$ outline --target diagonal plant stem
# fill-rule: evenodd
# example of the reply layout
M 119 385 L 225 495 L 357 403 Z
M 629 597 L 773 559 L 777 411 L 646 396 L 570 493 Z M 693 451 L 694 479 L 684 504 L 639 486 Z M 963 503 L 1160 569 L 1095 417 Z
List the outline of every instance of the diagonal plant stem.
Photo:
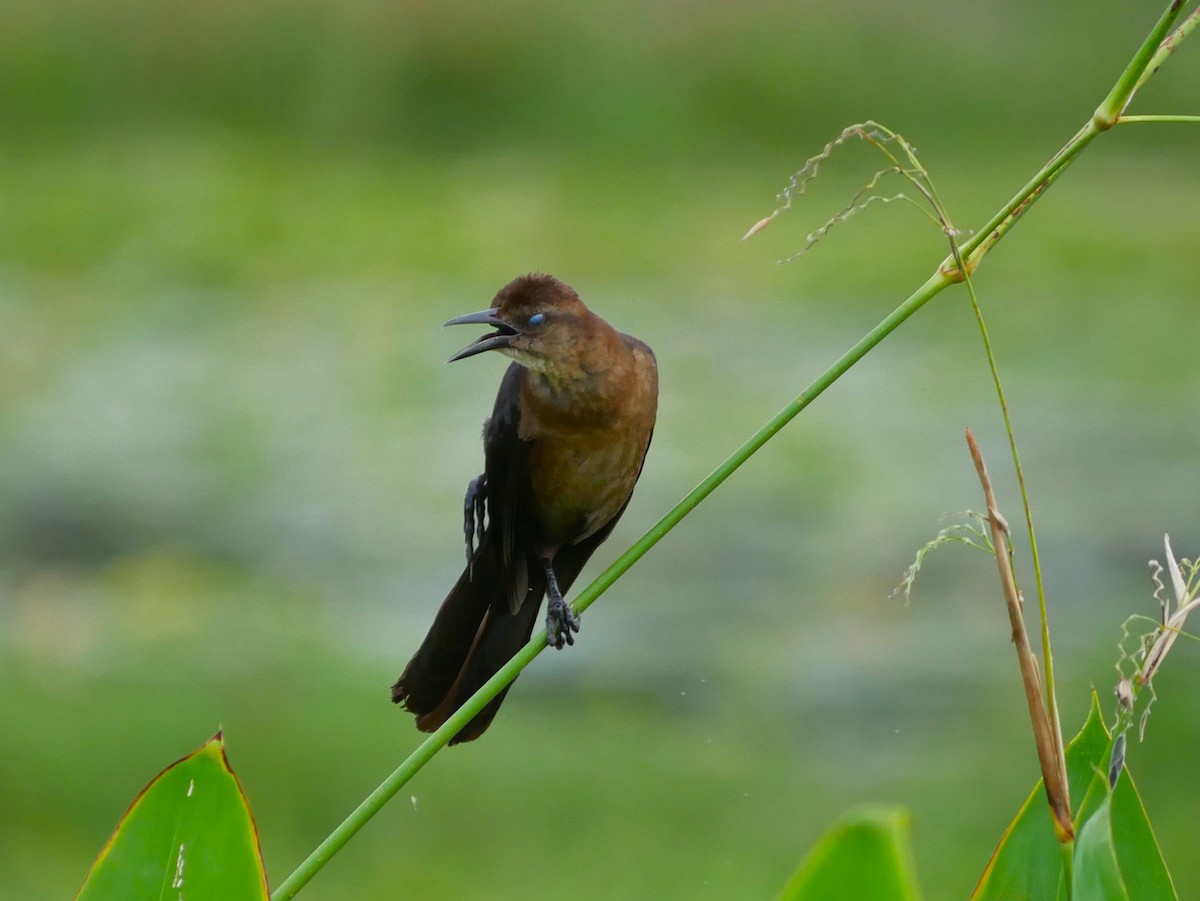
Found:
M 583 612 L 640 558 L 804 408 L 812 402 L 882 340 L 954 280 L 938 270 L 902 304 L 827 369 L 813 383 L 756 432 L 578 595 L 573 605 L 576 612 Z M 290 900 L 367 821 L 385 805 L 464 725 L 546 648 L 545 631 L 538 630 L 533 639 L 524 647 L 438 729 L 433 733 L 312 852 L 308 858 L 271 894 L 271 901 Z
M 873 348 L 947 286 L 964 279 L 1092 139 L 1117 122 L 1119 116 L 1154 61 L 1160 65 L 1166 54 L 1160 47 L 1183 7 L 1183 0 L 1173 0 L 1095 115 L 977 234 L 949 256 L 917 290 L 745 442 L 576 597 L 575 610 L 581 613 L 680 521 L 790 421 L 818 397 Z M 291 899 L 467 722 L 539 655 L 546 645 L 544 634 L 538 634 L 425 741 L 326 838 L 271 895 L 271 901 Z M 1172 51 L 1194 26 L 1195 14 L 1173 36 Z M 1100 110 L 1111 111 L 1111 118 L 1104 121 Z
M 1138 78 L 1133 92 L 1138 90 L 1157 72 L 1179 45 L 1200 23 L 1200 8 L 1198 6 L 1176 30 L 1162 40 L 1152 57 Z M 1185 2 L 1180 2 L 1172 5 L 1180 11 Z
M 1108 95 L 1089 120 L 1033 177 L 1029 182 L 970 239 L 962 244 L 961 251 L 966 264 L 966 274 L 972 274 L 985 254 L 1001 239 L 1092 140 L 1118 122 L 1121 113 L 1149 75 L 1164 63 L 1167 57 L 1195 27 L 1200 10 L 1194 12 L 1183 25 L 1172 34 L 1170 29 L 1182 11 L 1184 0 L 1172 0 L 1142 44 Z M 963 276 L 952 255 L 941 263 L 944 268 L 957 273 L 960 281 Z
M 1196 26 L 1196 12 L 1173 34 L 1169 34 L 1174 23 L 1189 0 L 1171 0 L 1151 32 L 1143 42 L 1108 95 L 1094 113 L 1093 122 L 1102 130 L 1112 127 L 1131 100 L 1133 96 L 1164 63 L 1168 57 Z

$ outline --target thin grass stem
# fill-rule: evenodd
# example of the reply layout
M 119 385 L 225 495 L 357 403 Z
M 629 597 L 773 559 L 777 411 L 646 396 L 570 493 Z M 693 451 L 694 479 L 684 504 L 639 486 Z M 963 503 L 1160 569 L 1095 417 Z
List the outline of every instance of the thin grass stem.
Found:
M 1146 123 L 1177 123 L 1200 124 L 1200 115 L 1122 115 L 1117 121 L 1116 125 Z

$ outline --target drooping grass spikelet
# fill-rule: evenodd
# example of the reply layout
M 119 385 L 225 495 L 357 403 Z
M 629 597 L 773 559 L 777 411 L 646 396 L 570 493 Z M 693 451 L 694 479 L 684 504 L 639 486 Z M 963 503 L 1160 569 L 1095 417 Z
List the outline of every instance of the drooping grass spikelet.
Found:
M 809 183 L 817 177 L 822 163 L 829 159 L 835 150 L 853 137 L 865 141 L 882 153 L 893 164 L 879 171 L 853 195 L 849 202 L 817 229 L 809 234 L 802 248 L 780 262 L 791 262 L 803 255 L 822 239 L 835 226 L 876 202 L 887 204 L 896 201 L 906 201 L 928 217 L 949 237 L 954 238 L 961 234 L 952 225 L 934 189 L 928 173 L 918 160 L 915 148 L 900 135 L 885 126 L 869 120 L 846 128 L 817 154 L 809 158 L 777 196 L 779 204 L 771 213 L 754 224 L 743 237 L 743 241 L 755 235 L 792 206 L 793 201 L 805 194 Z M 924 204 L 902 192 L 888 194 L 876 192 L 881 180 L 889 174 L 896 174 L 906 180 L 924 200 Z M 894 153 L 888 144 L 899 145 L 900 153 Z
M 996 552 L 990 536 L 986 528 L 986 516 L 970 510 L 959 513 L 942 515 L 943 521 L 952 516 L 962 517 L 967 521 L 953 523 L 941 529 L 935 537 L 918 549 L 913 563 L 907 568 L 901 581 L 891 593 L 892 597 L 902 593 L 906 604 L 910 602 L 912 589 L 918 574 L 928 554 L 937 548 L 953 543 L 960 543 L 991 554 Z

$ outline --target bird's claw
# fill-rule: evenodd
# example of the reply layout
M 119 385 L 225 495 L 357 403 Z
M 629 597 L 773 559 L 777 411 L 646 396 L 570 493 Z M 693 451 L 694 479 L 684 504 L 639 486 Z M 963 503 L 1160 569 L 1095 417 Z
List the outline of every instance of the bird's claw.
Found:
M 547 643 L 551 646 L 560 650 L 565 646 L 574 644 L 574 634 L 580 631 L 580 618 L 574 612 L 566 601 L 560 598 L 551 598 L 548 602 L 547 608 L 546 625 Z
M 486 474 L 482 474 L 469 482 L 464 501 L 464 529 L 468 567 L 472 566 L 476 543 L 482 544 L 485 525 L 485 504 L 487 493 L 487 481 Z

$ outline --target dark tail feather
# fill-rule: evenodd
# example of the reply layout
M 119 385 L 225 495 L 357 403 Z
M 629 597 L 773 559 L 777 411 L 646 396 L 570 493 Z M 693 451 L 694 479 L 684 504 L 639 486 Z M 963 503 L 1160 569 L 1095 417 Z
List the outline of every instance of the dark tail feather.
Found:
M 529 596 L 516 614 L 510 613 L 507 608 L 491 610 L 485 620 L 478 639 L 442 709 L 433 712 L 426 718 L 418 719 L 418 727 L 431 732 L 464 703 L 514 656 L 530 640 L 540 607 L 540 596 L 534 594 Z M 510 683 L 461 729 L 450 743 L 455 744 L 476 739 L 487 729 L 498 711 L 512 683 Z
M 530 639 L 540 611 L 545 590 L 545 575 L 537 568 L 529 573 L 529 593 L 520 609 L 514 614 L 510 612 L 505 601 L 501 600 L 489 613 L 480 630 L 479 637 L 463 668 L 460 680 L 447 699 L 444 710 L 433 711 L 426 719 L 418 719 L 418 726 L 428 731 L 435 729 L 510 660 Z M 561 591 L 568 591 L 596 545 L 586 547 L 574 546 L 567 548 L 556 557 L 555 572 Z M 454 744 L 475 739 L 486 730 L 498 711 L 512 683 L 510 683 L 471 720 L 449 743 Z
M 453 688 L 477 638 L 489 609 L 499 594 L 499 582 L 493 555 L 485 548 L 479 548 L 472 567 L 464 571 L 443 602 L 423 642 L 392 689 L 392 702 L 401 703 L 420 718 L 439 707 Z
M 476 553 L 472 569 L 465 570 L 443 602 L 427 636 L 392 689 L 392 700 L 416 715 L 417 728 L 432 733 L 507 662 L 530 639 L 544 589 L 544 579 L 540 574 L 530 582 L 532 591 L 516 614 L 509 613 L 507 596 L 492 549 L 485 542 Z M 507 687 L 458 733 L 451 744 L 471 740 L 482 734 L 493 719 L 507 692 Z
M 500 567 L 486 539 L 473 559 L 473 568 L 465 571 L 445 599 L 423 643 L 392 689 L 392 700 L 415 714 L 418 728 L 428 733 L 436 730 L 529 641 L 538 618 L 546 582 L 540 567 L 529 572 L 529 593 L 517 613 L 510 612 L 507 593 L 501 579 Z M 562 592 L 567 592 L 601 538 L 591 543 L 564 548 L 555 559 L 555 573 Z M 490 725 L 510 688 L 511 682 L 450 740 L 452 745 L 478 738 Z

